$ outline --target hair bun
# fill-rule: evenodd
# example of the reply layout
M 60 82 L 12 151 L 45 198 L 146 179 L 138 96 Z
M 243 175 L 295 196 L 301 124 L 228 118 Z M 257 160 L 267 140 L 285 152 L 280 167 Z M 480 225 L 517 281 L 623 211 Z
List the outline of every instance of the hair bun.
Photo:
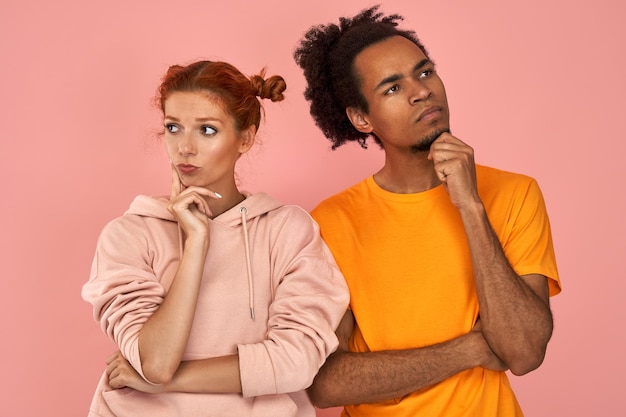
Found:
M 284 99 L 283 93 L 286 89 L 286 83 L 282 77 L 276 75 L 272 76 L 267 79 L 264 78 L 265 74 L 265 70 L 261 70 L 260 74 L 252 76 L 250 80 L 254 94 L 262 99 L 269 99 L 273 102 L 280 101 Z

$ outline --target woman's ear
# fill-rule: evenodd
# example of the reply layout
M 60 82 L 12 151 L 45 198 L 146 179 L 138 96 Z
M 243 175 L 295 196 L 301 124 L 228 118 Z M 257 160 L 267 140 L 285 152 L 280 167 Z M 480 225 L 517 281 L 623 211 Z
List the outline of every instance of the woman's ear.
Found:
M 367 115 L 362 112 L 362 111 L 357 109 L 353 107 L 346 108 L 346 113 L 353 126 L 360 132 L 369 134 L 373 132 L 373 128 L 369 122 Z
M 241 138 L 242 140 L 238 151 L 242 154 L 248 152 L 253 145 L 255 140 L 256 132 L 256 126 L 252 125 L 245 129 L 241 133 Z

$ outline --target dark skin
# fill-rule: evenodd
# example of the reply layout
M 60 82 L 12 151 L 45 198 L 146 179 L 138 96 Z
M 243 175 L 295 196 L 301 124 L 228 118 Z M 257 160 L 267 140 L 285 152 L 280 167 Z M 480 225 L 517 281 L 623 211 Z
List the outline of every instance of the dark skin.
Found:
M 450 133 L 447 100 L 444 87 L 432 64 L 418 47 L 406 39 L 398 36 L 373 44 L 356 56 L 354 64 L 361 81 L 362 92 L 369 105 L 368 114 L 354 108 L 345 109 L 356 130 L 375 134 L 382 142 L 385 153 L 385 165 L 373 177 L 384 190 L 397 193 L 419 193 L 443 184 L 453 204 L 460 213 L 471 254 L 477 296 L 480 308 L 480 320 L 470 333 L 435 345 L 414 349 L 361 353 L 350 352 L 348 342 L 356 323 L 351 312 L 346 313 L 337 331 L 340 344 L 338 349 L 323 366 L 309 391 L 312 401 L 319 407 L 327 407 L 384 401 L 406 395 L 441 381 L 461 371 L 475 367 L 499 371 L 510 369 L 513 374 L 522 375 L 535 369 L 542 363 L 553 326 L 549 303 L 548 279 L 541 275 L 518 276 L 512 269 L 492 228 L 477 190 L 473 149 Z

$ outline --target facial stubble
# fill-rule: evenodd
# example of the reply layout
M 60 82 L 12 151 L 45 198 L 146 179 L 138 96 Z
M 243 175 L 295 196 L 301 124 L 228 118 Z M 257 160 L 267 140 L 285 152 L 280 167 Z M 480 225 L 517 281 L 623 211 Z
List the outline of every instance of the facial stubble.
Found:
M 428 152 L 431 146 L 434 142 L 441 134 L 446 133 L 451 133 L 449 128 L 443 128 L 434 131 L 420 139 L 417 143 L 411 145 L 410 149 L 413 154 L 424 152 Z

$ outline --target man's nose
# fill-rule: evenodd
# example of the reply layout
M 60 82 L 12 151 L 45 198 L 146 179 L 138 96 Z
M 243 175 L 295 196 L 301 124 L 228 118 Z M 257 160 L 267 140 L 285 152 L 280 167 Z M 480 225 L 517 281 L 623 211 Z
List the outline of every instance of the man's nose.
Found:
M 432 90 L 422 81 L 417 79 L 413 79 L 411 83 L 411 89 L 410 100 L 412 104 L 417 103 L 428 98 L 432 95 Z

